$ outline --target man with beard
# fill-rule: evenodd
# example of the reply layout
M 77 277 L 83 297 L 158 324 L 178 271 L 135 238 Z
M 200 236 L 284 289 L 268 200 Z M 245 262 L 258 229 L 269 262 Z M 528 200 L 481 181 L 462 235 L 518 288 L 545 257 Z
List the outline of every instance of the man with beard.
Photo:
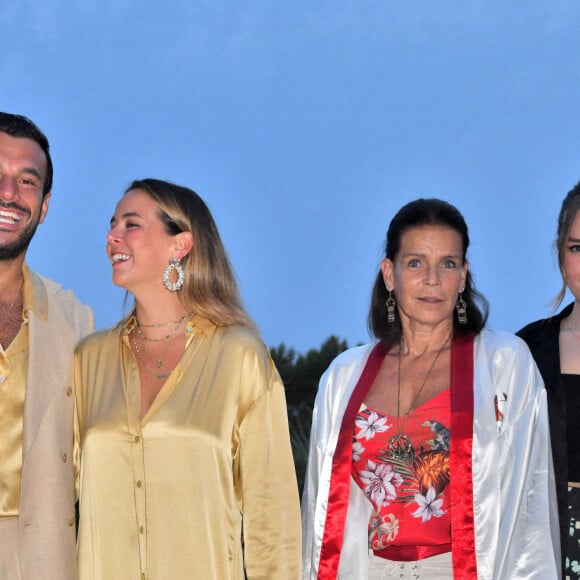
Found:
M 51 195 L 53 169 L 47 137 L 26 117 L 0 112 L 0 579 L 5 580 L 76 580 L 73 451 L 73 418 L 74 398 L 72 368 L 74 346 L 79 339 L 93 329 L 92 311 L 57 284 L 31 271 L 25 262 L 26 252 L 38 225 L 45 220 Z

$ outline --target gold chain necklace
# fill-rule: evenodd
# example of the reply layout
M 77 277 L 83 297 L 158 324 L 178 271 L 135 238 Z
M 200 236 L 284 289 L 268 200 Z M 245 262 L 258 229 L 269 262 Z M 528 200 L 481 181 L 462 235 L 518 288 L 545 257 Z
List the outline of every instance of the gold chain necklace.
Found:
M 391 457 L 397 459 L 412 459 L 414 455 L 413 445 L 411 439 L 405 434 L 401 432 L 400 398 L 401 388 L 401 357 L 402 345 L 400 344 L 398 356 L 397 402 L 397 433 L 389 439 L 388 450 Z M 438 359 L 454 333 L 450 333 L 436 354 L 421 385 L 415 394 L 407 411 L 403 416 L 407 416 L 412 412 L 417 401 L 431 374 Z
M 162 342 L 171 339 L 175 334 L 181 325 L 187 318 L 192 316 L 194 313 L 187 313 L 178 320 L 174 322 L 168 323 L 159 323 L 151 325 L 141 325 L 136 318 L 136 331 L 139 336 L 143 341 L 154 342 Z M 165 336 L 160 338 L 151 338 L 147 336 L 142 332 L 141 328 L 158 328 L 164 326 L 173 325 L 173 327 L 169 333 Z
M 131 342 L 138 357 L 143 363 L 146 369 L 159 380 L 164 380 L 168 378 L 173 369 L 168 370 L 164 372 L 159 372 L 159 370 L 164 368 L 165 364 L 163 358 L 167 353 L 170 344 L 169 342 L 163 353 L 159 356 L 155 362 L 155 364 L 158 370 L 153 369 L 146 360 L 144 355 L 145 347 L 143 340 L 140 348 L 135 337 L 131 337 Z
M 169 326 L 177 324 L 181 322 L 188 316 L 192 316 L 194 312 L 192 312 L 183 316 L 183 317 L 176 321 L 163 322 L 150 324 L 143 324 L 139 323 L 139 325 L 143 328 L 159 328 L 163 326 Z

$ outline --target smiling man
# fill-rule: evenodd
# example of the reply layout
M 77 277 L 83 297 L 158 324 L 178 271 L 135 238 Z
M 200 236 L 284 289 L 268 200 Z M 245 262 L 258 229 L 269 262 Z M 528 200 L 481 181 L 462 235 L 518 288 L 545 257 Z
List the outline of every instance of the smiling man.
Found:
M 77 341 L 94 328 L 92 311 L 54 282 L 31 271 L 25 263 L 26 252 L 38 225 L 45 220 L 51 195 L 53 170 L 48 141 L 44 134 L 26 117 L 0 112 L 0 579 L 5 580 L 76 580 L 73 454 L 73 411 L 74 399 L 72 370 L 73 350 Z

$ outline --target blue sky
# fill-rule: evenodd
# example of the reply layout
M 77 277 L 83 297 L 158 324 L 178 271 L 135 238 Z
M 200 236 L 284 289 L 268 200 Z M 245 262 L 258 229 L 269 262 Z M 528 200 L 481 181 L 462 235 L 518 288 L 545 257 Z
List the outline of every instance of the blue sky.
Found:
M 111 1 L 0 0 L 0 30 L 2 35 L 0 109 L 29 115 L 49 135 L 56 169 L 51 208 L 29 251 L 30 265 L 62 283 L 95 309 L 98 327 L 110 326 L 121 317 L 124 292 L 112 285 L 103 242 L 115 204 L 130 180 L 148 176 L 171 180 L 195 189 L 211 207 L 236 270 L 247 308 L 258 323 L 267 345 L 283 342 L 303 352 L 335 334 L 353 344 L 367 341 L 366 313 L 388 223 L 402 204 L 418 197 L 440 197 L 453 203 L 464 213 L 472 234 L 471 265 L 478 286 L 491 301 L 491 327 L 514 331 L 528 321 L 547 315 L 560 283 L 553 248 L 557 213 L 563 196 L 580 178 L 580 4 L 575 0 L 512 2 L 466 0 L 462 2 L 331 1 L 277 3 L 261 1 Z

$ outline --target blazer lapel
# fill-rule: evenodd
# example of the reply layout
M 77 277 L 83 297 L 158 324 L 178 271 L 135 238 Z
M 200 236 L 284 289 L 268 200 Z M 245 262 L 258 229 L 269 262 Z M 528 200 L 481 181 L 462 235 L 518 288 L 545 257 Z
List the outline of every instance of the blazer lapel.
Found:
M 47 290 L 37 276 L 32 282 L 44 295 L 46 308 L 44 313 L 38 313 L 30 308 L 28 312 L 28 342 L 29 346 L 24 415 L 23 442 L 23 459 L 25 462 L 28 452 L 33 444 L 47 409 L 54 398 L 71 383 L 72 360 L 75 343 L 73 332 L 58 308 L 49 308 Z

